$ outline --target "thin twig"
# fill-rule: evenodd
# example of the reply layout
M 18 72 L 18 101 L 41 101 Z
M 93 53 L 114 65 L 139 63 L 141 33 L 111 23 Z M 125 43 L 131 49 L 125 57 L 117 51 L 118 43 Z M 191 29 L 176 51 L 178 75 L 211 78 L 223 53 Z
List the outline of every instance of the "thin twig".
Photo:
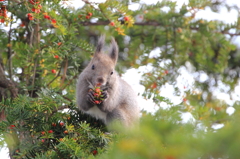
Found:
M 12 81 L 12 53 L 11 38 L 11 34 L 13 30 L 12 29 L 13 20 L 12 22 L 11 20 L 10 25 L 10 29 L 8 33 L 8 57 L 9 71 L 9 77 Z M 11 19 L 13 19 L 13 14 L 11 14 Z
M 64 62 L 64 66 L 63 73 L 60 85 L 60 87 L 62 87 L 66 78 L 67 69 L 68 65 L 68 59 L 69 58 L 65 57 Z
M 103 25 L 107 25 L 111 22 L 108 20 L 106 21 L 100 21 L 93 23 L 94 22 L 90 22 L 84 21 L 86 22 L 81 22 L 78 24 L 85 26 L 96 26 Z M 154 21 L 149 21 L 145 22 L 135 22 L 134 25 L 137 26 L 164 26 L 164 25 L 158 22 Z M 226 35 L 235 36 L 239 36 L 240 34 L 240 33 L 231 33 L 227 31 L 215 31 L 215 33 L 228 34 Z M 191 30 L 195 30 L 197 31 L 200 29 L 196 27 L 190 27 Z
M 61 88 L 61 90 L 64 90 L 67 86 L 71 84 L 73 80 L 77 78 L 78 75 L 76 75 L 70 80 L 69 81 L 66 85 Z

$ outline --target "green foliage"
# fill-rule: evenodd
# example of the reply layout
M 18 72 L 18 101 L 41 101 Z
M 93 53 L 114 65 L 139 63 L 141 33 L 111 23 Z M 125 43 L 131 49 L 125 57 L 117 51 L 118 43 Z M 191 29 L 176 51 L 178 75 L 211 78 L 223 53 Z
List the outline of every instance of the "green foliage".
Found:
M 6 121 L 2 121 L 0 126 L 1 130 L 1 134 L 3 134 L 3 138 L 14 151 L 12 153 L 16 155 L 15 158 L 27 158 L 31 157 L 42 158 L 63 158 L 79 158 L 86 157 L 92 154 L 92 151 L 96 150 L 100 153 L 104 152 L 107 145 L 111 140 L 111 134 L 104 134 L 105 129 L 103 125 L 98 121 L 80 113 L 74 106 L 67 108 L 64 112 L 58 111 L 59 106 L 65 108 L 65 105 L 70 105 L 68 100 L 61 98 L 63 97 L 50 90 L 42 90 L 42 92 L 37 99 L 24 96 L 20 96 L 12 101 L 8 100 L 1 102 L 1 110 L 4 110 L 5 114 L 8 114 Z M 16 143 L 18 139 L 22 139 L 20 143 Z M 14 140 L 8 140 L 12 138 Z
M 188 123 L 183 123 L 179 122 L 180 113 L 177 113 L 176 108 L 173 107 L 168 110 L 161 109 L 157 112 L 155 116 L 147 115 L 142 118 L 142 122 L 139 130 L 134 131 L 129 133 L 128 137 L 123 138 L 115 144 L 113 149 L 109 153 L 107 158 L 145 158 L 176 159 L 209 158 L 238 158 L 239 154 L 238 148 L 239 136 L 239 129 L 238 124 L 236 121 L 238 117 L 237 113 L 228 119 L 225 126 L 219 130 L 212 129 L 207 131 L 203 129 L 199 126 L 198 122 Z M 207 119 L 213 119 L 211 116 Z M 104 158 L 102 155 L 98 158 Z

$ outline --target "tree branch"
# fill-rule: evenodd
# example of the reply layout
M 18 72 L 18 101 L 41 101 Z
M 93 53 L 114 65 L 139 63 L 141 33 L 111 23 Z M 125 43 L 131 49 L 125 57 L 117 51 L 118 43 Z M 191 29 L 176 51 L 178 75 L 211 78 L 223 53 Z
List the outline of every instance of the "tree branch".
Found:
M 13 98 L 17 97 L 18 93 L 18 90 L 15 85 L 12 81 L 7 79 L 4 73 L 4 71 L 2 67 L 2 65 L 0 65 L 0 87 L 9 89 L 9 91 L 10 91 Z
M 158 22 L 154 21 L 149 21 L 145 22 L 135 22 L 134 25 L 137 26 L 164 26 L 164 25 Z M 100 21 L 93 23 L 88 21 L 84 22 L 80 22 L 80 25 L 87 26 L 92 26 L 107 25 L 111 22 L 107 20 L 108 21 Z M 240 33 L 231 33 L 227 31 L 215 31 L 215 33 L 228 34 L 226 35 L 235 36 L 239 36 L 240 34 Z M 190 27 L 191 30 L 195 30 L 197 31 L 200 29 L 196 27 Z
M 0 63 L 0 87 L 5 88 L 3 89 L 8 89 L 10 91 L 12 98 L 14 98 L 18 96 L 18 90 L 14 83 L 10 80 L 7 79 L 4 73 L 4 71 L 2 66 Z M 3 109 L 0 113 L 0 121 L 5 120 L 6 118 L 4 111 Z M 4 96 L 3 94 L 2 96 Z

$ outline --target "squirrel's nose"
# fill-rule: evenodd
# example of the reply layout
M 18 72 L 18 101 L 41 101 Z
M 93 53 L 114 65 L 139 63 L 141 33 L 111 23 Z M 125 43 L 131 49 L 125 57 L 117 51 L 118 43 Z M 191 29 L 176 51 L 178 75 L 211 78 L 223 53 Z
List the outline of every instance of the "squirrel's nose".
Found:
M 103 83 L 104 81 L 103 77 L 98 77 L 97 80 L 98 83 Z

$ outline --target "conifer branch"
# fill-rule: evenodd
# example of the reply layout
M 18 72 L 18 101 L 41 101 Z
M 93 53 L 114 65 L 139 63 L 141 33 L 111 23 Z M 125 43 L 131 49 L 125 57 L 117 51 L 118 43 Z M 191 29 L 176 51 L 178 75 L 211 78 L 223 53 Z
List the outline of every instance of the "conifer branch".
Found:
M 164 25 L 158 22 L 154 21 L 149 21 L 145 22 L 135 22 L 134 25 L 137 26 L 164 26 Z M 95 23 L 86 21 L 84 22 L 80 22 L 81 25 L 86 26 L 92 26 L 107 25 L 111 22 L 107 20 L 108 21 L 103 21 L 93 22 Z M 226 34 L 232 36 L 239 36 L 240 34 L 240 33 L 231 33 L 227 31 L 215 31 L 215 33 Z M 196 27 L 190 27 L 191 31 L 192 30 L 198 31 L 200 29 Z

